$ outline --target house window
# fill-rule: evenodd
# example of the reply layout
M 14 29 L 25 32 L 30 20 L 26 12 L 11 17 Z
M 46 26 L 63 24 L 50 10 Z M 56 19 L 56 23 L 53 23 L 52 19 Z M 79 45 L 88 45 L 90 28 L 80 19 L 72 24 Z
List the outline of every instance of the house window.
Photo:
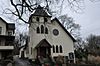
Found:
M 0 47 L 2 44 L 1 43 L 1 39 L 0 42 Z
M 40 22 L 39 21 L 39 17 L 36 17 L 36 21 Z
M 56 53 L 58 53 L 58 45 L 56 45 Z
M 53 47 L 53 53 L 55 53 L 55 46 L 53 44 L 52 49 Z
M 40 29 L 41 28 L 37 27 L 37 33 L 40 33 Z
M 2 32 L 2 27 L 0 27 L 0 35 Z
M 12 32 L 8 32 L 8 35 L 11 36 L 12 34 Z
M 32 46 L 31 48 L 31 56 L 32 54 Z
M 63 52 L 61 44 L 59 48 L 60 49 L 60 53 L 64 53 Z
M 46 26 L 45 30 L 45 34 L 48 34 L 48 28 Z
M 74 54 L 75 53 L 71 52 L 69 54 L 69 59 L 74 59 Z
M 44 27 L 45 26 L 41 25 L 41 33 L 44 33 Z
M 44 18 L 44 22 L 47 22 L 48 21 L 47 18 Z

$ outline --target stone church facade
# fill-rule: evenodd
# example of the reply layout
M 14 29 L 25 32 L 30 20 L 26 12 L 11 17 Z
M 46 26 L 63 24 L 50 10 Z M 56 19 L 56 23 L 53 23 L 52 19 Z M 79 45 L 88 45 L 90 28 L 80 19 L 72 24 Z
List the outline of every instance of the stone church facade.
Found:
M 26 55 L 28 58 L 33 60 L 33 61 L 38 58 L 42 57 L 43 58 L 47 58 L 45 57 L 49 56 L 53 58 L 56 57 L 60 55 L 61 56 L 66 57 L 70 59 L 73 59 L 73 61 L 75 60 L 74 53 L 74 49 L 73 47 L 75 40 L 70 34 L 63 26 L 57 18 L 51 19 L 52 15 L 51 17 L 48 12 L 46 10 L 45 11 L 43 7 L 39 6 L 35 9 L 35 10 L 33 14 L 30 16 L 29 21 L 29 41 L 26 53 Z M 72 54 L 71 55 L 71 56 L 68 55 Z

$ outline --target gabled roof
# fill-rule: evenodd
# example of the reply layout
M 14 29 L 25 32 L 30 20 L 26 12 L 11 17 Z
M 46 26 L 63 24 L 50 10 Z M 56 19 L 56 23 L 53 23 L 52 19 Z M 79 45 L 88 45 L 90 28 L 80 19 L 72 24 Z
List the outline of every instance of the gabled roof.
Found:
M 77 42 L 76 41 L 73 37 L 65 28 L 60 22 L 57 18 L 54 18 L 52 21 L 52 22 L 56 20 L 57 22 L 63 29 L 70 37 L 73 41 L 73 42 Z
M 15 24 L 13 23 L 8 23 L 3 19 L 0 17 L 0 20 L 6 24 L 6 28 L 12 30 L 16 29 L 15 28 Z
M 8 23 L 3 19 L 0 17 L 0 20 L 6 24 Z
M 41 40 L 37 46 L 36 47 L 36 48 L 41 47 L 50 47 L 51 48 L 52 47 L 49 42 L 45 39 L 44 39 L 42 40 Z
M 39 5 L 38 6 L 35 10 L 35 12 L 31 15 L 37 16 L 50 17 L 52 17 L 45 11 L 47 10 L 43 10 L 45 9 Z

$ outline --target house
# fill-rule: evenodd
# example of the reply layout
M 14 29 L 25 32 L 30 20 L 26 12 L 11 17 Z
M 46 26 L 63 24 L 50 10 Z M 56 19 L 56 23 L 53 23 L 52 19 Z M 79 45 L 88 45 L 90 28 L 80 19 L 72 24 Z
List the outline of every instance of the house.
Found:
M 12 54 L 14 47 L 14 43 L 15 35 L 14 37 L 15 31 L 15 24 L 11 23 L 8 23 L 0 17 L 0 59 L 5 59 L 11 55 L 12 55 Z
M 71 35 L 64 27 L 57 18 L 51 19 L 52 16 L 42 7 L 39 5 L 35 10 L 33 14 L 30 16 L 29 21 L 29 38 L 30 36 L 28 46 L 26 51 L 26 55 L 28 58 L 33 60 L 34 62 L 38 57 L 38 59 L 43 58 L 47 58 L 49 56 L 53 58 L 54 60 L 59 56 L 61 56 L 65 58 L 70 60 L 75 61 L 74 50 L 73 45 L 75 41 L 75 40 Z

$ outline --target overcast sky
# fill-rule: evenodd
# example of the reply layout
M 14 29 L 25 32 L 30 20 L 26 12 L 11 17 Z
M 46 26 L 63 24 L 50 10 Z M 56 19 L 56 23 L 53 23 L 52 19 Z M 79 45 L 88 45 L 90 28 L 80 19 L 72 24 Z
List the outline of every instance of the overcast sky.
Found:
M 80 14 L 75 13 L 71 12 L 68 12 L 68 16 L 72 16 L 70 17 L 74 18 L 75 22 L 81 25 L 81 33 L 83 38 L 84 36 L 84 38 L 91 34 L 93 34 L 100 35 L 100 2 L 96 2 L 94 3 L 87 0 L 85 0 L 85 6 L 84 13 Z M 2 12 L 3 7 L 8 7 L 7 3 L 5 2 L 9 0 L 0 0 L 0 9 L 1 7 L 0 12 Z M 2 17 L 2 13 L 0 13 L 1 18 Z M 5 20 L 9 22 L 6 18 Z
M 70 14 L 68 15 L 74 18 L 75 22 L 81 25 L 81 31 L 82 37 L 86 38 L 88 35 L 93 34 L 100 35 L 100 2 L 91 2 L 88 0 L 87 1 L 85 0 L 85 6 L 84 13 L 80 14 L 74 13 L 72 12 L 67 14 Z

